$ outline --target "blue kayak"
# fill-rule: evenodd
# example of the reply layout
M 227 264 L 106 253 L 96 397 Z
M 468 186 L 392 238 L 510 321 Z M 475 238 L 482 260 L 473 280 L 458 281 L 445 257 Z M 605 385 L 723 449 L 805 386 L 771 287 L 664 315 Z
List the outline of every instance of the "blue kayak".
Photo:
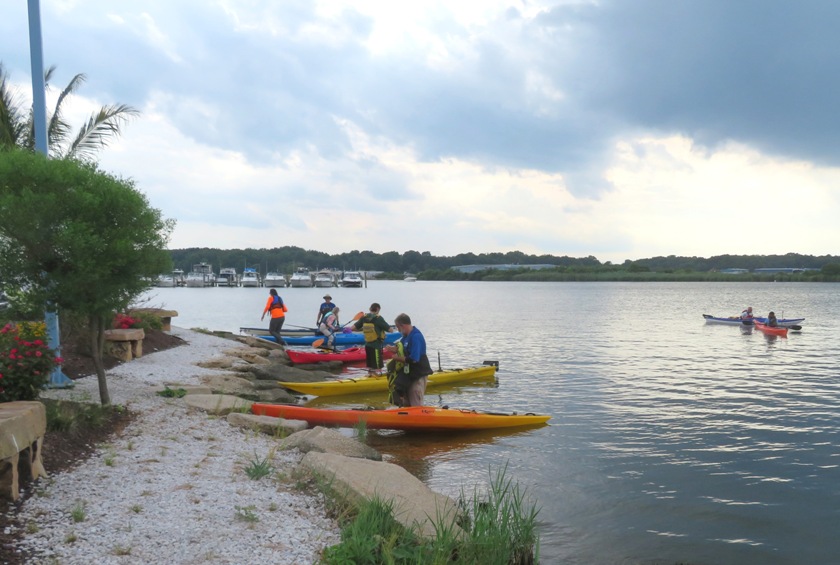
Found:
M 334 345 L 356 345 L 365 343 L 363 333 L 354 332 L 352 333 L 339 333 L 335 334 Z M 283 339 L 287 345 L 311 345 L 314 341 L 322 339 L 326 340 L 325 336 L 321 335 L 309 335 L 305 336 L 298 336 L 292 337 L 283 335 Z M 395 343 L 400 337 L 400 332 L 391 332 L 386 334 L 385 343 Z M 262 335 L 258 338 L 274 342 L 275 338 L 270 335 Z

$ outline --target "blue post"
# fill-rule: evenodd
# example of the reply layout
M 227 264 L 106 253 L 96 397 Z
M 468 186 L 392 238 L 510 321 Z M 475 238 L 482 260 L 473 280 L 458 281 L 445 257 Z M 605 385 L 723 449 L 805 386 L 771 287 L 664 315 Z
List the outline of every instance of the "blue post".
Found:
M 31 63 L 31 69 L 33 92 L 33 108 L 35 147 L 36 151 L 48 156 L 45 89 L 43 55 L 39 0 L 28 0 L 28 9 Z M 48 307 L 45 313 L 45 322 L 47 334 L 48 344 L 54 351 L 56 355 L 60 356 L 60 333 L 58 315 Z M 72 385 L 72 381 L 62 371 L 60 366 L 56 366 L 51 375 L 49 386 L 57 388 Z

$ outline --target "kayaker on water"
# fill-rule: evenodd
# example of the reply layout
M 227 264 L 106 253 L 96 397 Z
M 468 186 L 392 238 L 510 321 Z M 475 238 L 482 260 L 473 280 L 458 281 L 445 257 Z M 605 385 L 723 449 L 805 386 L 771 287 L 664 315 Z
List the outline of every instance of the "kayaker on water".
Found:
M 775 314 L 772 310 L 768 315 L 767 318 L 767 324 L 765 325 L 772 327 L 776 327 L 778 326 L 778 322 Z
M 402 355 L 396 346 L 390 345 L 386 348 L 394 353 L 394 359 L 400 363 L 404 363 L 404 367 L 397 376 L 395 382 L 395 387 L 398 393 L 402 393 L 407 400 L 409 406 L 422 406 L 428 375 L 433 373 L 426 352 L 426 344 L 425 339 L 420 330 L 413 326 L 410 317 L 406 314 L 402 313 L 395 318 L 395 326 L 402 335 L 401 342 L 404 353 Z
M 322 297 L 326 301 L 320 305 L 318 313 L 316 319 L 316 327 L 319 326 L 325 314 L 333 310 L 336 305 L 331 302 L 332 297 L 328 293 Z
M 266 314 L 270 312 L 269 334 L 275 338 L 277 344 L 282 345 L 286 345 L 281 336 L 281 330 L 285 320 L 285 314 L 288 310 L 287 306 L 274 288 L 271 288 L 269 292 L 270 294 L 260 321 L 264 320 Z
M 741 312 L 740 317 L 743 320 L 752 320 L 753 318 L 753 310 L 751 306 L 748 306 L 746 309 Z
M 380 314 L 381 306 L 377 303 L 372 303 L 368 314 L 366 314 L 353 325 L 356 330 L 363 330 L 365 341 L 366 364 L 369 375 L 380 374 L 384 365 L 383 356 L 383 348 L 385 336 L 390 329 L 389 325 Z
M 332 310 L 325 313 L 322 317 L 318 328 L 321 333 L 327 337 L 322 347 L 328 349 L 334 349 L 335 333 L 340 327 L 338 316 L 340 309 L 339 307 L 335 306 Z

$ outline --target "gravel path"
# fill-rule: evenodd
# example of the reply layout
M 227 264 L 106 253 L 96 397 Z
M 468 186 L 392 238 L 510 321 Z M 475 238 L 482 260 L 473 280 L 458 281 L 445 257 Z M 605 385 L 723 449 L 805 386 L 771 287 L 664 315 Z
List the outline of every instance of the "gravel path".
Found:
M 121 404 L 140 414 L 119 440 L 100 448 L 94 456 L 74 470 L 42 480 L 37 491 L 26 502 L 18 516 L 29 531 L 21 545 L 38 557 L 38 563 L 82 564 L 139 563 L 245 563 L 316 564 L 322 548 L 339 542 L 337 525 L 326 517 L 321 500 L 294 490 L 288 482 L 274 480 L 275 475 L 252 481 L 243 470 L 251 460 L 271 455 L 276 472 L 288 475 L 301 458 L 299 452 L 275 452 L 276 439 L 229 426 L 225 419 L 186 409 L 182 400 L 161 398 L 149 389 L 165 382 L 198 384 L 198 376 L 216 372 L 195 366 L 195 362 L 211 359 L 238 345 L 232 341 L 174 327 L 172 333 L 186 340 L 189 344 L 149 355 L 114 368 L 107 374 L 112 403 Z M 75 389 L 47 391 L 46 397 L 98 401 L 96 376 L 77 380 Z

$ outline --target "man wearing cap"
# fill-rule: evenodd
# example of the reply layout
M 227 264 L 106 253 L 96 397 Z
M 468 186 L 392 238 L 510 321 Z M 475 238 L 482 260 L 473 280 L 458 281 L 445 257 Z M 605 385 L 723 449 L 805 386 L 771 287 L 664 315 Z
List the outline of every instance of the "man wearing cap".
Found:
M 320 324 L 323 320 L 324 315 L 332 311 L 336 306 L 336 305 L 331 302 L 332 297 L 328 294 L 324 294 L 323 299 L 326 301 L 320 305 L 316 320 L 316 327 L 320 327 Z

